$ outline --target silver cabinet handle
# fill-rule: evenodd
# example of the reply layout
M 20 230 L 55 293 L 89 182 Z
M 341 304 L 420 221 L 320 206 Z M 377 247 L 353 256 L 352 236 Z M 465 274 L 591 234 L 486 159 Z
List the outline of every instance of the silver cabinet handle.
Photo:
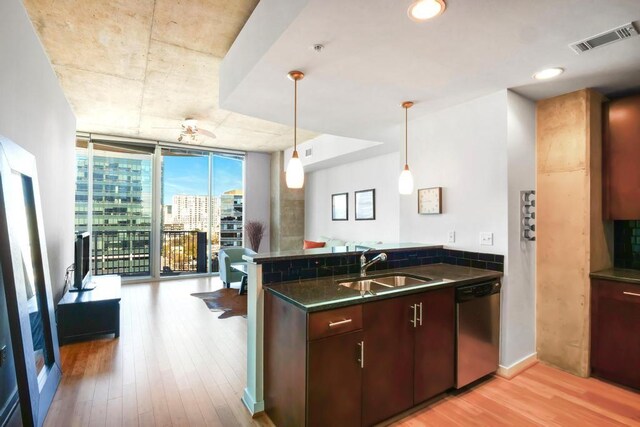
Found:
M 413 312 L 413 320 L 410 320 L 410 323 L 412 323 L 414 328 L 417 327 L 417 304 L 416 304 L 409 306 L 412 308 Z
M 419 325 L 422 326 L 423 320 L 423 313 L 422 309 L 423 309 L 422 305 L 423 305 L 421 301 L 419 304 Z
M 331 328 L 339 326 L 353 322 L 352 321 L 352 319 L 345 319 L 340 321 L 334 322 L 329 322 L 329 328 Z
M 363 368 L 364 368 L 364 341 L 362 341 L 358 343 L 358 345 L 360 348 L 360 357 L 357 361 L 360 363 L 360 367 Z
M 627 291 L 623 291 L 623 294 L 631 296 L 635 296 L 640 297 L 640 293 L 629 292 Z

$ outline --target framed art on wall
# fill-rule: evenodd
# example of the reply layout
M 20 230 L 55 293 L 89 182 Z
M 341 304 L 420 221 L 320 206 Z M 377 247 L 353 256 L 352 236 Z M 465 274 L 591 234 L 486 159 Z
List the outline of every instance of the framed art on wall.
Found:
M 332 195 L 332 221 L 344 221 L 348 220 L 348 193 L 340 193 Z
M 434 187 L 432 188 L 428 188 L 418 189 L 418 214 L 442 214 L 442 187 Z
M 355 191 L 355 220 L 375 220 L 375 189 L 368 189 L 370 190 Z

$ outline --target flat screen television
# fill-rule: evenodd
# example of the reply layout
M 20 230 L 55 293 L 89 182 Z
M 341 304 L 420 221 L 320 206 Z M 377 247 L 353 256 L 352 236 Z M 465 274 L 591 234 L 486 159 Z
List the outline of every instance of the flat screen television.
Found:
M 74 287 L 69 291 L 87 291 L 92 289 L 96 286 L 91 286 L 92 278 L 90 262 L 90 233 L 88 232 L 77 234 L 75 242 L 75 257 L 74 264 L 75 262 L 74 276 Z

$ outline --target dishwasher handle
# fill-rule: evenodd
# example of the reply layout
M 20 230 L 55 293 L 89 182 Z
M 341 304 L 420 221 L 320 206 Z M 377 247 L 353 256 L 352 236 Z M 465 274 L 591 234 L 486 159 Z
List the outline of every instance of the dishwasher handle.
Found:
M 456 289 L 456 302 L 463 302 L 472 300 L 478 298 L 480 298 L 499 293 L 501 289 L 501 283 L 498 281 L 491 281 L 478 284 L 471 285 L 460 287 Z

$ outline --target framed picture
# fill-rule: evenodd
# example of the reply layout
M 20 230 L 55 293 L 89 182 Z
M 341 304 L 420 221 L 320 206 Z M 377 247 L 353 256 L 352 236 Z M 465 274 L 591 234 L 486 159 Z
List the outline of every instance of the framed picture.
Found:
M 348 193 L 340 193 L 332 195 L 332 221 L 344 221 L 348 220 Z
M 434 187 L 430 188 L 418 189 L 418 214 L 442 214 L 442 187 Z
M 368 189 L 370 190 L 355 191 L 355 220 L 375 220 L 375 189 Z

